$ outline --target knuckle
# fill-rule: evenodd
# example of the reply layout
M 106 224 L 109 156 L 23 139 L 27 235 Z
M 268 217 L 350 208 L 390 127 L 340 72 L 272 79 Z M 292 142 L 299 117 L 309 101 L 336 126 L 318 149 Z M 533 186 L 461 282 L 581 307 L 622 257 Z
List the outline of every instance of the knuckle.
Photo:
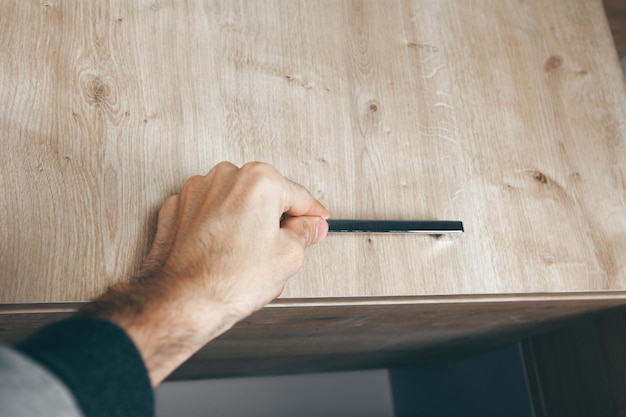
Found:
M 262 189 L 275 188 L 280 182 L 281 176 L 273 167 L 265 163 L 259 162 L 250 162 L 241 167 L 241 176 L 248 185 L 255 189 Z
M 190 177 L 189 177 L 185 183 L 183 187 L 184 188 L 194 187 L 195 186 L 202 181 L 203 177 L 199 175 L 194 175 Z
M 223 161 L 219 163 L 213 168 L 213 170 L 218 171 L 230 171 L 238 169 L 236 165 L 235 165 L 229 161 Z
M 173 194 L 169 196 L 164 200 L 164 203 L 172 204 L 178 201 L 179 197 L 179 195 L 177 194 Z
M 174 207 L 178 204 L 178 195 L 171 195 L 163 202 L 161 210 L 166 210 L 170 209 Z
M 194 196 L 198 194 L 205 185 L 205 177 L 199 175 L 195 175 L 188 178 L 185 182 L 180 192 L 179 197 L 183 202 Z
M 268 164 L 261 162 L 256 161 L 247 163 L 242 167 L 242 171 L 247 175 L 262 177 L 276 177 L 277 171 L 273 167 Z

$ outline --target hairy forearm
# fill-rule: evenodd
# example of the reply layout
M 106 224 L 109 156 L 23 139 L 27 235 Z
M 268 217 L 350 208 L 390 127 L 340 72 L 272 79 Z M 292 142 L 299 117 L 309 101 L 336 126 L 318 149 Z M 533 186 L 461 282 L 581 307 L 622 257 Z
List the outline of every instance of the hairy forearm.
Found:
M 220 163 L 205 176 L 192 177 L 185 184 L 179 194 L 169 197 L 160 209 L 155 240 L 136 279 L 113 286 L 103 295 L 83 309 L 81 314 L 110 320 L 124 329 L 141 353 L 154 387 L 171 372 L 207 343 L 229 329 L 237 322 L 263 307 L 279 294 L 286 282 L 302 266 L 305 248 L 319 242 L 326 236 L 328 211 L 302 187 L 286 179 L 270 166 L 253 162 L 239 169 L 231 163 Z
M 149 373 L 152 385 L 156 386 L 180 365 L 206 344 L 229 329 L 241 318 L 226 306 L 208 299 L 204 299 L 172 293 L 167 293 L 167 289 L 160 286 L 158 277 L 119 283 L 109 288 L 102 296 L 86 305 L 79 313 L 81 315 L 102 318 L 113 322 L 125 330 L 137 347 L 141 354 Z

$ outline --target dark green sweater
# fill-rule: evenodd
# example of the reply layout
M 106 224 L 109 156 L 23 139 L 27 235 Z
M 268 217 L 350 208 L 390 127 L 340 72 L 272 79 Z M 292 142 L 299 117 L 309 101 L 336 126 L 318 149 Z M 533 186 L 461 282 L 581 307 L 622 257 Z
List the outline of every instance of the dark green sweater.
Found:
M 16 345 L 16 349 L 42 365 L 59 379 L 70 390 L 81 409 L 85 417 L 152 417 L 154 413 L 154 397 L 147 370 L 140 355 L 133 342 L 121 328 L 111 322 L 94 318 L 76 317 L 55 323 L 40 330 L 32 336 Z

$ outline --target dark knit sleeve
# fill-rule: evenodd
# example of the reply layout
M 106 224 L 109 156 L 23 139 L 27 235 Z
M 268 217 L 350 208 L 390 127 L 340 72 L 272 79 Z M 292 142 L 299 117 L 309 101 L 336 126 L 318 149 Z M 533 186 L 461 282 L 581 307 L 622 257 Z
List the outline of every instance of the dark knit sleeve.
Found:
M 109 321 L 86 317 L 74 317 L 45 327 L 27 339 L 17 344 L 16 348 L 43 365 L 57 376 L 71 391 L 86 417 L 152 417 L 154 413 L 154 396 L 148 373 L 141 356 L 134 344 L 123 329 Z

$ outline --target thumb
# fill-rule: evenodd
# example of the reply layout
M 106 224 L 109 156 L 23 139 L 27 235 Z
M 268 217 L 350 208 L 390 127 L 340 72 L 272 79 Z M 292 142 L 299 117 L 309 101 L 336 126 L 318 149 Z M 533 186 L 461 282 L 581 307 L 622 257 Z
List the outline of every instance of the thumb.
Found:
M 281 224 L 281 228 L 302 242 L 305 247 L 321 242 L 325 238 L 328 233 L 328 224 L 323 218 L 310 216 L 295 216 L 284 219 Z

